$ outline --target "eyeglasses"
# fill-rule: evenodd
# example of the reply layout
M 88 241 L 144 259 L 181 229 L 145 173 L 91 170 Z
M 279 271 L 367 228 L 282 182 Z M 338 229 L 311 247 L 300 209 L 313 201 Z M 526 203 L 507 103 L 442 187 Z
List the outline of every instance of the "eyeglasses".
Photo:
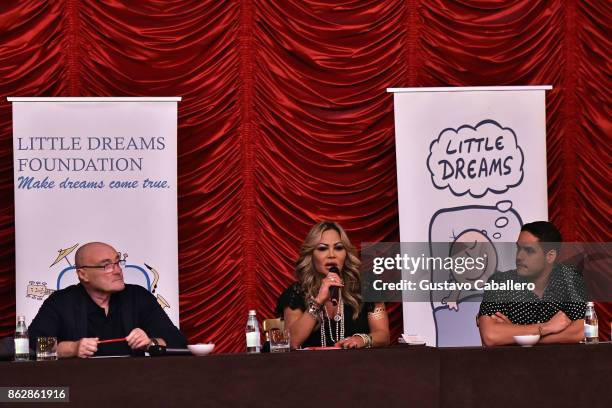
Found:
M 119 261 L 106 263 L 102 265 L 86 265 L 76 267 L 78 268 L 87 268 L 100 269 L 104 269 L 104 272 L 108 273 L 112 273 L 114 270 L 115 266 L 120 266 L 118 267 L 123 268 L 126 266 L 126 262 L 127 254 L 123 254 L 123 259 L 121 259 L 117 260 Z M 119 257 L 121 257 L 121 253 L 118 253 Z

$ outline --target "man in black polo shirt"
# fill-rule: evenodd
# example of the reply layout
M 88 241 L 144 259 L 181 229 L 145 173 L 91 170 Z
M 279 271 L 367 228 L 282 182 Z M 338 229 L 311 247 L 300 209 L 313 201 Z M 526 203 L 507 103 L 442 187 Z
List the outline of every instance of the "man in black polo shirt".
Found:
M 114 248 L 104 243 L 94 242 L 81 246 L 77 251 L 75 257 L 76 270 L 80 283 L 55 292 L 44 302 L 29 328 L 30 343 L 34 345 L 37 337 L 49 336 L 58 337 L 58 357 L 90 357 L 96 355 L 142 355 L 144 349 L 154 344 L 180 348 L 186 347 L 186 340 L 179 330 L 174 326 L 153 295 L 141 286 L 124 283 L 122 266 L 126 264 Z M 126 340 L 114 343 L 99 343 L 100 340 L 124 338 Z
M 524 225 L 517 241 L 516 270 L 495 273 L 488 282 L 506 283 L 523 283 L 532 284 L 533 290 L 493 290 L 485 292 L 479 311 L 478 322 L 481 338 L 484 345 L 488 346 L 514 344 L 514 335 L 540 334 L 540 343 L 577 343 L 583 339 L 584 317 L 586 307 L 584 285 L 581 277 L 574 269 L 562 264 L 555 263 L 561 243 L 561 234 L 551 222 L 538 221 Z

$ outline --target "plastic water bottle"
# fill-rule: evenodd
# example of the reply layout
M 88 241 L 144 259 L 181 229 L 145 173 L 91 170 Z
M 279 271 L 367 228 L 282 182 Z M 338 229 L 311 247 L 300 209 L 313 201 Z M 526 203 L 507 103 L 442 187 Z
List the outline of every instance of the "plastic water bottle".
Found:
M 255 310 L 249 310 L 245 333 L 246 333 L 246 341 L 247 353 L 260 353 L 261 349 L 261 342 L 259 324 L 257 319 Z
M 25 361 L 29 360 L 29 340 L 28 335 L 27 326 L 25 322 L 25 316 L 18 316 L 17 321 L 16 329 L 14 339 L 15 349 L 15 353 L 14 357 L 15 361 Z
M 585 343 L 590 344 L 594 343 L 598 343 L 598 323 L 597 316 L 595 312 L 594 303 L 588 301 L 586 310 L 584 323 Z

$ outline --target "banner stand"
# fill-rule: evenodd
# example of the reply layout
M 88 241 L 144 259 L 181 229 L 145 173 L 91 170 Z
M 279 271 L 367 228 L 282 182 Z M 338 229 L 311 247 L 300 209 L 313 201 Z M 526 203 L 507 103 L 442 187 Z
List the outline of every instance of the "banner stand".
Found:
M 400 235 L 402 242 L 447 242 L 449 246 L 469 236 L 470 240 L 492 242 L 497 249 L 504 243 L 515 242 L 524 223 L 548 219 L 546 149 L 545 91 L 553 86 L 541 86 L 402 88 L 388 88 L 394 95 L 395 129 Z M 403 302 L 404 333 L 420 335 L 430 346 L 476 346 L 481 344 L 475 321 L 481 299 L 464 299 L 461 293 L 450 293 L 444 302 Z M 515 269 L 514 256 L 500 253 L 495 265 L 498 270 Z M 451 271 L 446 273 L 448 281 L 459 281 L 466 278 Z M 425 256 L 448 256 L 448 253 L 430 253 Z M 484 275 L 491 275 L 495 270 L 491 268 Z
M 43 301 L 53 292 L 79 282 L 75 273 L 74 254 L 79 246 L 88 242 L 101 241 L 111 245 L 128 258 L 123 277 L 126 283 L 142 285 L 156 297 L 175 325 L 179 326 L 178 277 L 177 175 L 177 107 L 180 97 L 73 97 L 61 98 L 9 97 L 13 110 L 13 141 L 15 197 L 16 303 L 17 315 L 25 315 L 29 325 Z

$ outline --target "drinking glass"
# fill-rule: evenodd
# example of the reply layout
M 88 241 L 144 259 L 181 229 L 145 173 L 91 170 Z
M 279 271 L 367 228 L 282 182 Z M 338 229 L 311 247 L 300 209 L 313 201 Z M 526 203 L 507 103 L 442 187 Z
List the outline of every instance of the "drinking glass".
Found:
M 56 337 L 37 337 L 36 358 L 37 361 L 42 361 L 57 360 L 57 341 Z
M 270 352 L 273 353 L 290 352 L 290 337 L 289 330 L 284 328 L 282 329 L 275 328 L 269 332 L 270 338 Z

